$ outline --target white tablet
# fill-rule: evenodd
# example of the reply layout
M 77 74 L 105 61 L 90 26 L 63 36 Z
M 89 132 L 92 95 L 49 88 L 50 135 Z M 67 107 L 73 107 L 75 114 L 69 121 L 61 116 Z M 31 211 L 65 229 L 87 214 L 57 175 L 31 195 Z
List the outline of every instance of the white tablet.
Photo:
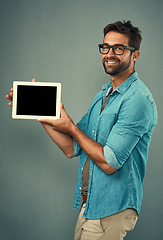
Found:
M 17 119 L 59 119 L 60 117 L 60 113 L 61 91 L 61 83 L 37 82 L 36 82 L 14 81 L 13 84 L 13 101 L 12 114 L 12 118 Z

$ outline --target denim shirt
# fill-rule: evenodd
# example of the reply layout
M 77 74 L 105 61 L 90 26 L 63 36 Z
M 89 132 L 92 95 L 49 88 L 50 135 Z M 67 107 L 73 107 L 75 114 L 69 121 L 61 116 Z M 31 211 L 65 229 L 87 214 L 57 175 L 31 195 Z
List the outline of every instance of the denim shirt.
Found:
M 140 211 L 143 194 L 143 183 L 145 175 L 149 146 L 153 130 L 157 122 L 157 112 L 155 103 L 149 90 L 138 77 L 138 75 L 135 71 L 128 79 L 115 89 L 109 97 L 106 107 L 100 115 L 100 113 L 103 102 L 107 93 L 112 86 L 111 82 L 105 85 L 102 90 L 95 97 L 87 112 L 76 126 L 89 137 L 103 146 L 103 151 L 106 162 L 112 167 L 117 169 L 117 171 L 109 175 L 107 174 L 90 159 L 89 183 L 86 206 L 83 216 L 89 219 L 97 219 L 112 215 L 124 210 L 127 208 L 132 208 L 136 210 L 139 215 Z M 74 140 L 74 156 L 80 156 L 80 159 L 77 182 L 74 204 L 73 208 L 76 209 L 80 206 L 82 186 L 82 172 L 87 156 L 78 143 Z

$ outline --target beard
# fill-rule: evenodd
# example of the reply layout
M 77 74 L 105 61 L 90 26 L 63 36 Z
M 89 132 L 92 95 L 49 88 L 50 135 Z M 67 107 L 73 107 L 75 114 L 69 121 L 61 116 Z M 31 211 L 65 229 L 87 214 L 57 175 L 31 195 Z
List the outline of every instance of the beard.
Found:
M 122 62 L 117 58 L 104 58 L 102 62 L 104 67 L 105 72 L 110 75 L 113 76 L 118 74 L 122 72 L 128 68 L 130 67 L 131 63 L 131 57 L 127 60 L 129 61 L 123 62 Z M 105 61 L 110 61 L 109 60 L 113 61 L 118 62 L 118 65 L 117 63 L 115 67 L 114 65 L 112 66 L 106 65 Z

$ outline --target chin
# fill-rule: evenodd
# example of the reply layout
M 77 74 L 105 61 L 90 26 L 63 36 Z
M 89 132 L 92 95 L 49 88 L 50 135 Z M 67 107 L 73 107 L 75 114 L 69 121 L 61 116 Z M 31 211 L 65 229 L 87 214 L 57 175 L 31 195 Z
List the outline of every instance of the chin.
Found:
M 104 69 L 107 75 L 108 74 L 112 76 L 116 75 L 120 72 L 112 70 L 107 70 L 104 66 Z

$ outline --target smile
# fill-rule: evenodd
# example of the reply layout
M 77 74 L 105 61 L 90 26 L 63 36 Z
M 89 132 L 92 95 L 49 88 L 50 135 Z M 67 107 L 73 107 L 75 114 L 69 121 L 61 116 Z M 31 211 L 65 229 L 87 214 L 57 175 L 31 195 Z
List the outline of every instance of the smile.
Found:
M 118 62 L 116 61 L 105 61 L 106 63 L 111 64 L 116 64 Z
M 114 61 L 106 61 L 109 63 L 117 63 Z

